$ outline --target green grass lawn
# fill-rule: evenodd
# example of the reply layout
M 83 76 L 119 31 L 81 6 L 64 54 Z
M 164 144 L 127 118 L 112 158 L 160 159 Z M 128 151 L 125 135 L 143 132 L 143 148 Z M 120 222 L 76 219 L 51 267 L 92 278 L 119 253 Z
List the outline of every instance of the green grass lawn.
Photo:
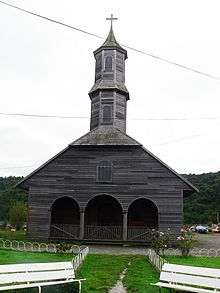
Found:
M 53 253 L 25 252 L 14 251 L 10 250 L 6 250 L 0 249 L 0 264 L 13 264 L 24 263 L 47 262 L 68 261 L 72 260 L 73 256 L 72 254 L 57 254 Z M 42 288 L 42 293 L 77 293 L 78 291 L 78 284 L 73 283 L 75 284 L 68 284 L 56 286 L 57 285 L 51 286 L 47 286 Z M 27 288 L 29 289 L 11 290 L 10 289 L 10 293 L 38 293 L 38 288 Z
M 88 255 L 83 264 L 79 272 L 78 276 L 87 279 L 84 283 L 82 288 L 83 293 L 104 293 L 109 291 L 107 290 L 114 286 L 118 279 L 120 274 L 124 269 L 127 265 L 131 257 L 127 255 L 125 256 L 100 255 L 99 255 L 92 255 Z
M 156 287 L 149 285 L 158 281 L 159 277 L 159 273 L 157 273 L 147 260 L 148 259 L 144 256 L 135 256 L 130 259 L 130 264 L 128 268 L 127 272 L 123 281 L 124 285 L 127 289 L 128 293 L 154 293 L 159 291 Z
M 220 257 L 202 257 L 190 256 L 186 257 L 178 256 L 168 256 L 170 257 L 166 257 L 167 261 L 171 263 L 187 265 L 194 266 L 206 267 L 215 268 L 219 268 L 220 270 Z
M 21 252 L 17 251 L 7 250 L 0 249 L 0 264 L 26 263 L 43 262 L 48 262 L 67 261 L 73 259 L 73 255 L 69 254 L 62 254 L 48 253 L 28 252 Z
M 113 287 L 116 283 L 122 271 L 127 267 L 128 269 L 124 278 L 123 283 L 126 288 L 128 293 L 158 293 L 159 289 L 155 287 L 150 285 L 150 283 L 155 283 L 159 278 L 159 274 L 152 267 L 147 260 L 146 256 L 130 255 L 121 255 L 117 256 L 109 255 L 88 255 L 84 263 L 79 272 L 79 276 L 87 279 L 83 286 L 83 293 L 107 293 L 109 289 Z M 168 292 L 166 289 L 162 290 L 163 293 Z
M 22 231 L 24 230 L 18 231 L 13 232 L 9 230 L 6 230 L 0 229 L 0 238 L 11 240 L 19 240 L 23 241 L 26 240 L 26 232 Z

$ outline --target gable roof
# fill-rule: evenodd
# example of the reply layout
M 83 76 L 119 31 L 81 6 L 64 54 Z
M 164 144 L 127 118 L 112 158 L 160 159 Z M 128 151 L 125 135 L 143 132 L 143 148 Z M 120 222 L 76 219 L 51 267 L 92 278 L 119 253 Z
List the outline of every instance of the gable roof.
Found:
M 152 157 L 162 164 L 163 166 L 169 170 L 178 177 L 192 189 L 193 191 L 198 192 L 199 192 L 198 188 L 197 188 L 184 177 L 178 173 L 173 169 L 170 167 L 156 156 L 147 149 L 145 147 L 141 146 L 143 150 L 147 153 Z
M 147 149 L 143 147 L 140 143 L 122 131 L 118 129 L 111 126 L 101 126 L 96 128 L 69 144 L 69 146 L 64 149 L 27 176 L 17 183 L 16 186 L 19 187 L 19 186 L 24 188 L 23 183 L 51 162 L 64 152 L 70 147 L 79 146 L 138 146 L 142 148 L 145 152 L 159 162 L 166 168 L 182 180 L 186 185 L 190 187 L 190 190 L 197 192 L 200 191 L 185 178 L 170 167 L 162 161 L 156 156 Z

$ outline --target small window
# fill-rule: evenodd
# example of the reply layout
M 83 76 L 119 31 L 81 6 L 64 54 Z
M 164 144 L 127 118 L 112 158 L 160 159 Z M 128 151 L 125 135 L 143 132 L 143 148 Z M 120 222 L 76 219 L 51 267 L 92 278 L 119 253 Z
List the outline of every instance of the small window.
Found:
M 112 71 L 112 57 L 111 56 L 107 56 L 105 60 L 105 71 Z
M 107 105 L 103 106 L 103 123 L 106 124 L 111 124 L 113 119 L 113 106 L 111 105 Z
M 100 182 L 112 182 L 112 163 L 109 161 L 101 161 L 98 166 L 97 169 L 97 181 Z

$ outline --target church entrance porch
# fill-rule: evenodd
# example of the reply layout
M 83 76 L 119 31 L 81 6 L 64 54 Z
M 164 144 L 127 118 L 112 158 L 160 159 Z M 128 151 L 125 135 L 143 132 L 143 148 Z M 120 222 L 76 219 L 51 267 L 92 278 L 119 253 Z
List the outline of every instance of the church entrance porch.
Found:
M 85 210 L 85 222 L 84 235 L 84 239 L 93 240 L 122 240 L 123 226 L 123 216 L 122 209 L 120 204 L 114 197 L 107 195 L 99 195 L 89 201 Z
M 75 200 L 69 197 L 64 197 L 57 199 L 53 204 L 51 210 L 51 217 L 50 234 L 50 238 L 55 239 L 77 239 L 79 238 L 80 228 L 80 216 L 79 207 Z
M 128 234 L 127 236 L 128 240 L 137 241 L 147 241 L 149 240 L 149 236 L 150 230 L 154 229 L 158 230 L 158 210 L 155 204 L 150 200 L 144 198 L 140 198 L 132 202 L 128 210 Z

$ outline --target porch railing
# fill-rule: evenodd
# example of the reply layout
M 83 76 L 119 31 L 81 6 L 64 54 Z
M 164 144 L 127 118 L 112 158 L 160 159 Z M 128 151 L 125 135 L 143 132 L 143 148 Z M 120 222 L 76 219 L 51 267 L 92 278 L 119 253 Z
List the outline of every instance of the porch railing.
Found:
M 128 234 L 128 240 L 141 241 L 149 241 L 150 231 L 151 231 L 149 227 L 141 226 L 128 226 L 128 230 L 127 228 Z
M 104 240 L 121 240 L 122 238 L 122 230 L 123 230 L 122 226 L 100 226 L 86 225 L 84 231 L 84 237 L 85 239 Z
M 79 225 L 63 224 L 54 224 L 52 225 L 51 226 L 50 237 L 54 239 L 78 239 L 80 234 L 80 227 Z

